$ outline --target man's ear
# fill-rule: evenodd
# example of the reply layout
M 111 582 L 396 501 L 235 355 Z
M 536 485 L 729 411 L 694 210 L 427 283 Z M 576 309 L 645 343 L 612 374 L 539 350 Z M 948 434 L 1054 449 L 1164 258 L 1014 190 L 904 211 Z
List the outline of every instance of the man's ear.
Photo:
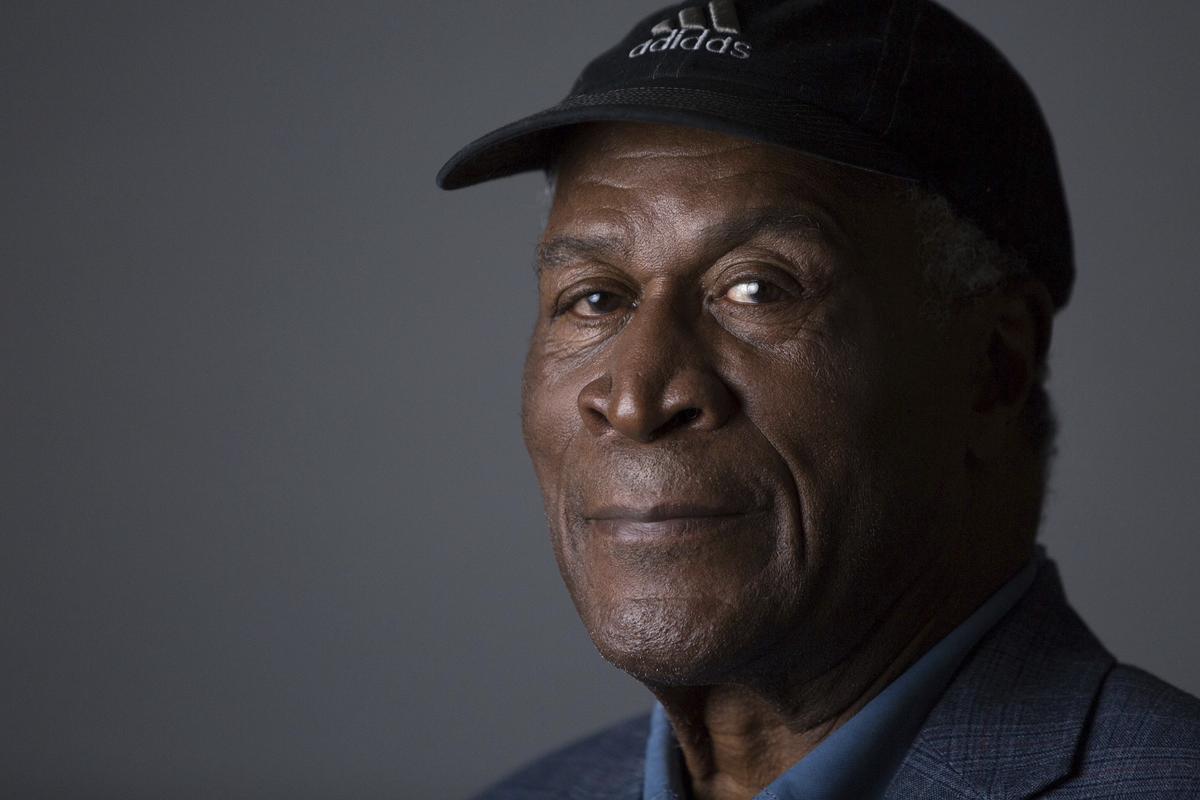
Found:
M 1021 421 L 1022 412 L 1036 382 L 1049 347 L 1054 309 L 1050 295 L 1044 283 L 1036 278 L 1021 278 L 1004 283 L 980 304 L 987 330 L 981 338 L 984 346 L 978 356 L 974 406 L 975 424 L 969 447 L 971 453 L 978 462 L 994 461 L 1005 449 Z

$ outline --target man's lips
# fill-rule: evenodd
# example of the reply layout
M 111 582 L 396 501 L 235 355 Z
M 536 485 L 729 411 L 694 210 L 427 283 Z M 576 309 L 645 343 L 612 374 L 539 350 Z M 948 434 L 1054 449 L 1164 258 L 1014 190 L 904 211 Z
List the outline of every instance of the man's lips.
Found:
M 657 522 L 679 519 L 723 517 L 737 516 L 747 513 L 753 509 L 731 504 L 720 504 L 680 501 L 661 501 L 645 506 L 615 505 L 605 505 L 585 513 L 584 518 L 589 521 L 606 520 L 604 521 Z
M 680 542 L 684 539 L 691 540 L 695 537 L 716 537 L 722 539 L 742 529 L 761 509 L 693 503 L 657 503 L 649 506 L 606 506 L 598 508 L 583 519 L 588 530 L 610 543 L 618 542 L 639 547 Z

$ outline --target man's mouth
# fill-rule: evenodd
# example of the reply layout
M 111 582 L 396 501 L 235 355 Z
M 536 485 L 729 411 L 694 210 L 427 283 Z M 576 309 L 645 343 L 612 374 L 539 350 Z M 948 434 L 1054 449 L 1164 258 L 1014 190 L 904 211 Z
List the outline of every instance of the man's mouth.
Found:
M 588 521 L 655 523 L 677 520 L 741 516 L 751 509 L 733 504 L 718 504 L 683 501 L 659 501 L 649 505 L 640 506 L 616 504 L 601 506 L 585 514 L 584 519 Z
M 650 505 L 610 505 L 598 507 L 584 515 L 584 523 L 592 533 L 611 540 L 633 542 L 664 542 L 699 536 L 723 536 L 731 533 L 750 519 L 763 513 L 763 509 L 751 506 L 728 503 L 719 504 L 684 501 L 657 502 Z

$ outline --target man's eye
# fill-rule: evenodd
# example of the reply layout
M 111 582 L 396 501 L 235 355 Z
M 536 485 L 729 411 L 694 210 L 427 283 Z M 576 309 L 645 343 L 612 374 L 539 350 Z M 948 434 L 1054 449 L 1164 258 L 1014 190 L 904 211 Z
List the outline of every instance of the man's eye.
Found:
M 744 280 L 733 285 L 725 292 L 724 297 L 736 303 L 752 305 L 765 303 L 785 297 L 786 293 L 773 284 L 756 280 Z
M 622 302 L 620 296 L 614 293 L 605 291 L 595 291 L 582 296 L 571 303 L 568 310 L 582 317 L 593 317 L 602 316 L 617 310 L 621 307 Z

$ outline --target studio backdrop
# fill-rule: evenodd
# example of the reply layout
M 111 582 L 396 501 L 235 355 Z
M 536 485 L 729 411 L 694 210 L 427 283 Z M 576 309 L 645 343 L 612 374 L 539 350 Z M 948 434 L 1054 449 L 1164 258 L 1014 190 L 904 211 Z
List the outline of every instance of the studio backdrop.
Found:
M 541 751 L 648 707 L 650 696 L 596 655 L 559 581 L 519 423 L 520 366 L 536 310 L 531 260 L 544 210 L 542 178 L 534 173 L 453 194 L 436 190 L 434 172 L 459 145 L 495 126 L 558 101 L 585 62 L 657 6 L 647 2 L 510 1 L 82 3 L 7 1 L 0 5 L 0 275 L 0 531 L 0 796 L 32 798 L 461 798 Z M 950 0 L 947 4 L 996 42 L 1033 86 L 1056 138 L 1073 222 L 1078 265 L 1076 292 L 1055 326 L 1049 387 L 1062 423 L 1041 540 L 1061 566 L 1069 597 L 1116 655 L 1200 694 L 1200 438 L 1199 403 L 1200 103 L 1200 6 L 1181 0 L 1134 4 L 1112 0 Z

